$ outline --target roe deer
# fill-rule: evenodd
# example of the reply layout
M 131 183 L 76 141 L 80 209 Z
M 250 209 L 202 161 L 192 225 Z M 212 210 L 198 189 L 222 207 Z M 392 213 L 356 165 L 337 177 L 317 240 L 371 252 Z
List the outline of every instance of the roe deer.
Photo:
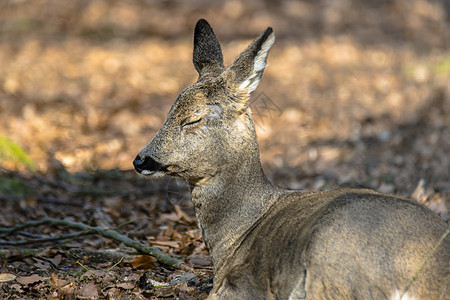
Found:
M 199 20 L 195 28 L 194 39 L 193 63 L 199 75 L 197 82 L 182 91 L 169 111 L 166 121 L 147 146 L 140 151 L 133 163 L 139 173 L 155 178 L 167 175 L 184 178 L 189 182 L 197 219 L 205 242 L 213 259 L 214 271 L 214 284 L 209 299 L 401 299 L 436 299 L 449 297 L 450 236 L 442 240 L 447 230 L 447 224 L 429 209 L 410 200 L 382 194 L 370 190 L 348 189 L 320 192 L 305 192 L 286 190 L 272 185 L 262 171 L 257 140 L 249 104 L 250 93 L 256 89 L 265 67 L 269 50 L 274 41 L 274 34 L 270 27 L 252 42 L 228 68 L 224 67 L 221 48 L 209 24 L 204 20 Z M 431 257 L 411 285 L 411 280 L 431 254 Z

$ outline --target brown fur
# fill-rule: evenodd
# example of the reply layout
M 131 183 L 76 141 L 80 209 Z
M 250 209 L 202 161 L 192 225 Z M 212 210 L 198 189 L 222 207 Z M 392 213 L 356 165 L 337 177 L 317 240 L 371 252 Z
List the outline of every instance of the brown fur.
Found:
M 368 190 L 342 190 L 312 193 L 285 190 L 271 184 L 263 173 L 260 162 L 258 145 L 250 109 L 248 105 L 249 95 L 256 87 L 262 75 L 269 50 L 274 40 L 272 29 L 268 27 L 228 68 L 224 68 L 221 49 L 211 28 L 205 20 L 197 22 L 194 37 L 194 65 L 199 74 L 198 82 L 182 91 L 172 107 L 164 124 L 148 145 L 137 156 L 134 162 L 137 172 L 154 177 L 168 175 L 180 177 L 189 181 L 198 222 L 213 259 L 215 279 L 211 299 L 392 299 L 399 296 L 447 229 L 447 225 L 436 215 L 426 208 L 409 200 L 381 194 Z M 415 299 L 435 299 L 448 297 L 449 284 L 450 238 L 446 237 L 406 294 Z

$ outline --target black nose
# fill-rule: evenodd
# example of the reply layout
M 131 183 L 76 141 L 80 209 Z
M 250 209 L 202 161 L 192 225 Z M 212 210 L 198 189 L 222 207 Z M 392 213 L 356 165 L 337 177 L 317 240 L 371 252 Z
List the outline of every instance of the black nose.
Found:
M 150 171 L 156 172 L 157 171 L 167 171 L 166 167 L 149 156 L 147 156 L 143 159 L 138 155 L 137 155 L 133 162 L 133 165 L 136 171 L 140 173 L 145 170 Z
M 140 159 L 139 154 L 133 161 L 133 165 L 135 169 L 137 172 L 141 172 L 143 169 L 144 163 L 145 163 L 144 161 Z

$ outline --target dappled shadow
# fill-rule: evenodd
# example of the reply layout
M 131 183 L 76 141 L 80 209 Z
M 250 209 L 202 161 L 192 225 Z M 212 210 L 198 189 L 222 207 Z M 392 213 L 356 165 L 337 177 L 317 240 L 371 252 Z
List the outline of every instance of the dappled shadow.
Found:
M 101 298 L 114 296 L 131 297 L 137 293 L 147 297 L 193 295 L 198 299 L 205 298 L 212 285 L 212 269 L 211 262 L 197 226 L 187 186 L 183 182 L 173 179 L 150 181 L 132 171 L 104 170 L 71 174 L 61 167 L 46 174 L 32 173 L 22 174 L 5 170 L 0 171 L 0 242 L 2 266 L 0 274 L 10 274 L 14 278 L 5 280 L 1 277 L 0 288 L 4 294 L 41 298 L 52 293 L 56 295 L 96 295 Z M 130 246 L 126 247 L 113 237 L 108 238 L 94 231 L 90 233 L 63 225 L 64 221 L 81 223 L 92 228 L 104 228 L 140 242 L 157 248 L 185 262 L 192 270 L 188 273 L 156 261 L 151 257 L 137 255 Z M 6 235 L 4 230 L 22 224 L 39 221 L 45 218 L 63 221 L 58 225 L 47 223 L 25 227 Z M 87 291 L 94 282 L 100 292 Z
M 450 147 L 450 97 L 441 89 L 439 89 L 411 115 L 403 121 L 398 122 L 387 114 L 376 119 L 369 117 L 362 120 L 361 127 L 357 135 L 344 138 L 312 139 L 300 152 L 311 153 L 307 159 L 298 165 L 285 166 L 278 169 L 266 161 L 266 166 L 273 180 L 284 186 L 306 189 L 326 189 L 340 187 L 347 187 L 370 188 L 388 193 L 393 193 L 409 196 L 413 195 L 420 182 L 428 186 L 427 194 L 429 199 L 415 199 L 424 202 L 431 200 L 437 201 L 439 205 L 431 204 L 444 219 L 449 220 L 450 202 L 450 160 L 448 154 Z
M 298 42 L 310 39 L 319 39 L 325 36 L 350 36 L 361 44 L 370 45 L 380 43 L 401 44 L 406 43 L 420 47 L 448 47 L 450 34 L 447 23 L 448 1 L 408 1 L 404 0 L 388 1 L 277 1 L 270 0 L 260 1 L 211 1 L 199 0 L 186 3 L 182 1 L 146 1 L 140 0 L 126 1 L 76 1 L 62 4 L 59 0 L 26 2 L 3 1 L 0 6 L 2 12 L 0 16 L 0 33 L 3 39 L 14 43 L 39 31 L 39 39 L 51 41 L 58 38 L 76 37 L 98 43 L 119 40 L 127 43 L 153 37 L 171 40 L 189 37 L 192 32 L 192 25 L 200 18 L 210 19 L 224 43 L 240 39 L 249 39 L 268 26 L 275 27 L 278 38 L 288 41 L 294 39 Z

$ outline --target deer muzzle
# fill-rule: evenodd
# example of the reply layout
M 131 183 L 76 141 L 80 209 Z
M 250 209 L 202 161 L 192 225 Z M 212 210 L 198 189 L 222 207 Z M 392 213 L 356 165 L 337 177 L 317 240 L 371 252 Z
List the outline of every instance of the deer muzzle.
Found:
M 144 175 L 163 175 L 168 171 L 166 167 L 167 166 L 165 166 L 158 162 L 150 156 L 146 156 L 145 158 L 140 157 L 139 153 L 134 160 L 133 165 L 136 171 Z

